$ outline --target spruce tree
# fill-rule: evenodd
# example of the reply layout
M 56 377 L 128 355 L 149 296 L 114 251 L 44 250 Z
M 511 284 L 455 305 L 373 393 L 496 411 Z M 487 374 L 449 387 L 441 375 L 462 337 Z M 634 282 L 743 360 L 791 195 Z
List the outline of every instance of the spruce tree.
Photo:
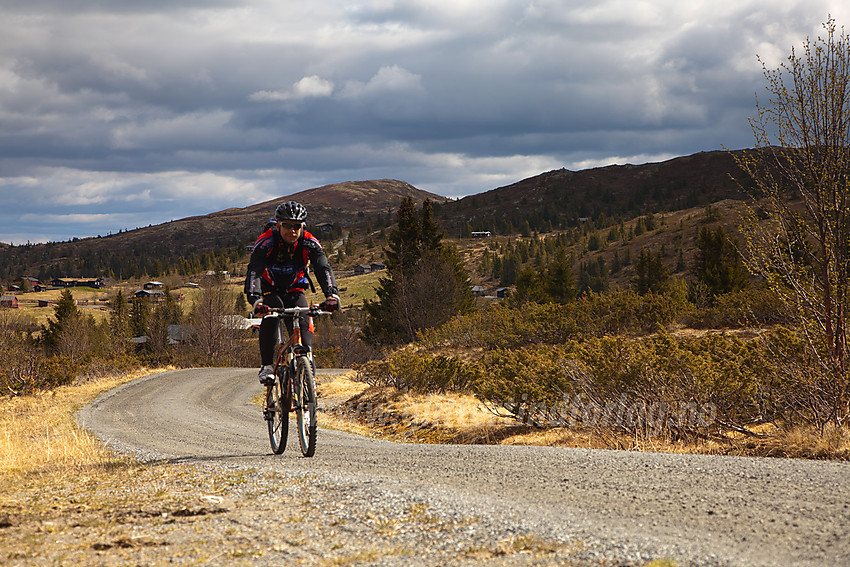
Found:
M 120 288 L 110 303 L 110 331 L 117 340 L 124 340 L 130 336 L 129 306 Z
M 130 311 L 130 331 L 134 337 L 147 336 L 151 313 L 150 303 L 148 299 L 144 298 L 135 298 L 132 303 Z
M 65 289 L 60 293 L 60 297 L 54 304 L 54 319 L 48 319 L 46 327 L 42 327 L 42 340 L 49 351 L 54 351 L 58 346 L 60 336 L 64 328 L 68 326 L 81 317 L 81 312 L 77 306 L 70 289 Z
M 744 289 L 749 285 L 748 273 L 733 241 L 728 238 L 723 228 L 719 226 L 713 231 L 707 227 L 703 227 L 698 234 L 697 243 L 697 250 L 693 272 L 698 281 L 703 283 L 711 296 L 715 296 Z
M 413 199 L 407 196 L 400 205 L 397 215 L 397 226 L 387 237 L 388 248 L 384 249 L 388 274 L 379 280 L 376 301 L 365 301 L 366 320 L 363 330 L 363 337 L 374 346 L 399 344 L 412 341 L 420 330 L 441 325 L 457 313 L 468 311 L 473 307 L 474 299 L 469 284 L 469 277 L 460 255 L 454 247 L 441 241 L 444 235 L 433 215 L 433 205 L 427 200 L 423 203 L 422 212 L 418 214 Z
M 652 293 L 661 293 L 670 278 L 669 271 L 663 262 L 663 255 L 659 249 L 655 254 L 645 248 L 640 250 L 635 266 L 636 275 L 632 282 L 635 291 L 641 295 Z

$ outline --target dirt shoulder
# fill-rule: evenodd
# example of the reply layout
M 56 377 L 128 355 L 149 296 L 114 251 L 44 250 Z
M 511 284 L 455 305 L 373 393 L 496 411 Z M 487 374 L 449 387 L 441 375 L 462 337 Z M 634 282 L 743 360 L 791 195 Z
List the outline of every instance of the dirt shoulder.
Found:
M 101 471 L 69 477 L 46 474 L 29 480 L 25 487 L 4 486 L 0 515 L 0 563 L 7 565 L 201 565 L 209 564 L 248 565 L 345 565 L 383 563 L 402 565 L 487 564 L 498 565 L 565 564 L 577 549 L 527 534 L 516 534 L 477 518 L 434 511 L 427 504 L 375 505 L 374 486 L 329 484 L 310 479 L 238 469 L 185 466 L 167 462 L 145 463 L 127 462 L 108 472 Z

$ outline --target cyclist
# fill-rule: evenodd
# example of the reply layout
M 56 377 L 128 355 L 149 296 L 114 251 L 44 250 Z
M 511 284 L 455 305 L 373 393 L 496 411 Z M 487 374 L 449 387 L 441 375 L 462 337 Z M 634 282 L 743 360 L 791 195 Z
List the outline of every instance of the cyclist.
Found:
M 305 229 L 306 208 L 296 201 L 287 201 L 277 206 L 274 224 L 261 234 L 256 241 L 249 262 L 245 284 L 245 294 L 257 314 L 267 313 L 270 308 L 309 307 L 305 292 L 308 286 L 313 287 L 309 274 L 311 264 L 326 298 L 320 305 L 321 310 L 334 312 L 341 307 L 334 275 L 319 241 Z M 259 327 L 259 341 L 261 360 L 259 379 L 261 384 L 268 385 L 274 381 L 274 350 L 277 343 L 278 320 L 265 318 Z M 313 333 L 306 314 L 300 322 L 302 344 L 311 348 Z M 293 326 L 291 319 L 285 319 L 287 330 L 291 335 Z

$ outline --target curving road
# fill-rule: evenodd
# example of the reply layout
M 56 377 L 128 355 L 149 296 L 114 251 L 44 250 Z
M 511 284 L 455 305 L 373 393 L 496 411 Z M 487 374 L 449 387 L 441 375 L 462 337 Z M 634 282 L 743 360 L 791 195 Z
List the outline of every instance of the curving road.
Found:
M 102 439 L 120 449 L 155 458 L 224 463 L 300 474 L 321 475 L 338 482 L 378 482 L 395 492 L 423 495 L 446 506 L 461 506 L 472 515 L 488 515 L 546 537 L 597 545 L 615 555 L 623 550 L 637 550 L 651 557 L 672 557 L 685 563 L 727 565 L 850 565 L 850 465 L 845 463 L 535 447 L 416 445 L 379 441 L 321 429 L 315 458 L 301 458 L 293 432 L 285 454 L 272 456 L 259 407 L 250 401 L 259 391 L 254 369 L 195 369 L 159 373 L 112 390 L 81 411 L 80 422 Z

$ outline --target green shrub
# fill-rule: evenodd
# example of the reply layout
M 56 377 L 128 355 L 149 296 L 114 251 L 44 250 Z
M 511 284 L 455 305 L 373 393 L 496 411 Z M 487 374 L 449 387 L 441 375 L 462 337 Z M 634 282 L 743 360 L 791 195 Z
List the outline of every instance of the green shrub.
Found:
M 432 356 L 424 352 L 419 352 L 408 349 L 402 349 L 394 352 L 384 360 L 370 361 L 362 365 L 356 366 L 359 380 L 375 386 L 389 386 L 404 390 L 411 390 L 423 393 L 457 391 L 467 391 L 472 383 L 478 378 L 478 365 L 465 363 L 457 358 L 443 355 Z
M 574 305 L 546 304 L 527 303 L 521 308 L 513 308 L 497 305 L 482 309 L 468 315 L 458 316 L 439 328 L 426 331 L 421 334 L 419 344 L 427 347 L 440 346 L 449 346 L 487 350 L 494 349 L 517 348 L 535 344 L 558 344 L 580 335 L 586 325 L 582 313 L 576 311 Z
M 562 358 L 556 351 L 549 347 L 538 346 L 511 350 L 497 350 L 486 353 L 480 361 L 481 369 L 480 377 L 473 385 L 473 391 L 480 399 L 505 407 L 516 407 L 517 413 L 522 404 L 542 404 L 551 405 L 560 401 L 565 393 L 573 394 L 573 384 L 561 365 Z
M 597 423 L 600 415 L 612 420 L 606 426 L 634 433 L 646 426 L 646 418 L 619 419 L 627 415 L 646 415 L 650 410 L 667 416 L 661 424 L 653 423 L 653 429 L 670 429 L 675 424 L 679 432 L 697 425 L 706 426 L 716 418 L 735 424 L 747 424 L 764 419 L 768 400 L 764 400 L 765 390 L 776 386 L 776 374 L 767 360 L 764 345 L 758 341 L 746 341 L 730 335 L 713 334 L 698 338 L 679 339 L 662 333 L 641 339 L 609 336 L 571 342 L 557 347 L 533 348 L 489 352 L 481 360 L 481 377 L 475 384 L 475 393 L 485 402 L 503 409 L 520 421 L 541 424 L 587 423 L 589 414 Z M 682 411 L 690 412 L 682 424 Z
M 640 295 L 632 290 L 617 290 L 602 294 L 593 294 L 583 301 L 577 302 L 577 310 L 583 311 L 581 319 L 589 326 L 589 332 L 596 336 L 611 334 L 643 334 L 653 332 L 660 328 L 667 328 L 685 312 L 689 306 L 684 295 L 679 293 L 648 294 Z
M 692 309 L 683 292 L 640 295 L 631 290 L 618 290 L 610 292 L 586 295 L 572 303 L 564 304 L 548 303 L 544 304 L 526 303 L 522 307 L 493 306 L 453 319 L 441 327 L 423 332 L 418 343 L 427 346 L 450 346 L 489 350 L 520 348 L 541 344 L 557 345 L 587 337 L 614 334 L 646 334 L 662 328 L 668 328 Z
M 786 324 L 790 321 L 786 309 L 777 295 L 772 291 L 765 289 L 750 289 L 716 296 L 712 304 L 696 309 L 688 316 L 684 318 L 683 322 L 694 328 L 733 328 L 781 324 Z
M 63 355 L 53 355 L 43 360 L 39 367 L 36 382 L 36 388 L 40 390 L 46 390 L 69 384 L 79 375 L 84 371 L 86 367 L 69 356 Z

